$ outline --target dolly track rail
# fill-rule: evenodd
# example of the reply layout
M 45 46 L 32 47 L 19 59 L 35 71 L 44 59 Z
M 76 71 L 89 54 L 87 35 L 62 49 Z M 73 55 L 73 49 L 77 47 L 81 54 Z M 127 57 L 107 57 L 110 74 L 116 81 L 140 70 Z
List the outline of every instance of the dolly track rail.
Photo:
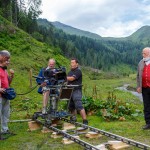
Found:
M 35 120 L 36 122 L 48 128 L 49 129 L 50 129 L 58 133 L 63 135 L 65 137 L 73 141 L 86 148 L 86 150 L 100 150 L 98 148 L 93 145 L 90 144 L 86 142 L 75 137 L 74 136 L 67 133 L 54 127 L 44 123 L 43 122 L 39 120 Z
M 97 129 L 99 128 L 94 128 L 94 127 L 82 124 L 82 123 L 71 121 L 65 118 L 59 118 L 59 119 L 69 123 L 71 123 L 77 126 L 86 127 L 87 127 L 92 131 L 98 133 L 99 133 L 108 137 L 118 140 L 133 146 L 137 147 L 141 149 L 148 150 L 150 149 L 150 146 L 136 141 L 123 137 L 109 132 L 103 130 Z

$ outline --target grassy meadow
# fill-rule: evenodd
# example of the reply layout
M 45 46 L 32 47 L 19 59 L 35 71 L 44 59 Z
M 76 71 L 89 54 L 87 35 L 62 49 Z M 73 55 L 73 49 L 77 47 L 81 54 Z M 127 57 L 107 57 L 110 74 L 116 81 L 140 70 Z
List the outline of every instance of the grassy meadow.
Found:
M 36 87 L 32 92 L 28 92 L 37 85 L 34 78 L 29 78 L 29 72 L 31 68 L 33 75 L 37 75 L 39 70 L 47 65 L 48 58 L 55 58 L 57 61 L 56 66 L 66 66 L 68 73 L 69 67 L 69 60 L 61 55 L 58 51 L 58 47 L 51 47 L 43 43 L 39 42 L 34 39 L 29 35 L 23 31 L 17 28 L 0 16 L 0 50 L 7 49 L 11 52 L 12 56 L 11 59 L 11 63 L 7 71 L 11 68 L 15 70 L 15 77 L 11 86 L 14 87 L 17 93 L 17 97 L 11 102 L 11 113 L 10 120 L 15 120 L 30 119 L 34 112 L 41 110 L 42 104 L 42 95 L 38 94 Z M 120 76 L 115 73 L 115 76 L 109 72 L 106 74 L 102 72 L 100 74 L 96 75 L 87 69 L 83 69 L 83 95 L 94 98 L 98 101 L 107 100 L 109 96 L 115 96 L 117 100 L 130 103 L 135 107 L 142 111 L 143 107 L 142 103 L 138 98 L 134 96 L 129 92 L 122 91 L 115 89 L 126 84 L 130 84 L 131 87 L 135 88 L 136 86 L 135 74 L 131 75 L 125 73 L 127 72 L 127 68 L 123 68 L 120 72 L 124 71 L 126 76 Z M 28 130 L 28 123 L 26 122 L 18 123 L 10 122 L 9 124 L 10 130 L 18 135 L 8 137 L 5 141 L 0 141 L 0 150 L 49 150 L 80 150 L 84 148 L 76 144 L 68 145 L 63 145 L 61 142 L 62 139 L 54 139 L 50 137 L 50 133 L 46 134 L 41 133 L 41 130 L 30 132 Z M 136 140 L 150 145 L 150 141 L 149 139 L 150 135 L 150 131 L 143 131 L 141 128 L 144 123 L 143 115 L 121 121 L 118 120 L 114 121 L 105 121 L 102 117 L 94 115 L 90 116 L 89 114 L 88 118 L 90 126 L 96 127 L 100 129 Z M 105 142 L 109 139 L 103 137 L 99 139 L 93 139 L 89 140 L 91 144 L 97 145 Z M 78 121 L 81 122 L 81 117 L 78 115 Z M 87 140 L 83 136 L 80 138 Z M 30 81 L 33 81 L 31 86 Z
M 76 144 L 66 145 L 61 144 L 62 138 L 54 139 L 50 137 L 51 133 L 43 134 L 40 130 L 29 132 L 28 129 L 28 122 L 16 123 L 9 123 L 11 131 L 15 132 L 18 135 L 11 136 L 6 140 L 0 142 L 0 146 L 3 150 L 8 149 L 15 150 L 17 149 L 22 150 L 26 149 L 27 150 L 39 150 L 37 149 L 45 150 L 49 149 L 54 150 L 79 150 L 84 148 Z M 135 88 L 135 74 L 125 78 L 111 79 L 90 80 L 88 75 L 84 73 L 83 82 L 83 95 L 85 95 L 93 97 L 97 97 L 97 100 L 103 100 L 107 99 L 109 92 L 116 96 L 117 100 L 135 104 L 138 109 L 142 110 L 143 106 L 139 99 L 128 92 L 121 91 L 114 88 L 121 86 L 125 84 L 129 84 Z M 148 130 L 144 131 L 140 128 L 144 125 L 144 121 L 143 116 L 139 116 L 133 119 L 127 119 L 124 121 L 106 121 L 101 117 L 93 115 L 88 115 L 89 125 L 115 134 L 141 142 L 150 145 L 149 137 L 150 133 Z M 19 100 L 15 100 L 11 102 L 11 116 L 10 120 L 14 120 L 27 119 L 32 117 L 33 112 L 37 111 L 41 109 L 42 103 L 41 99 L 42 99 L 41 95 L 37 93 L 37 88 L 30 93 L 26 95 L 21 96 L 17 95 Z M 94 145 L 96 145 L 107 142 L 109 140 L 114 140 L 104 136 L 98 139 L 92 139 L 88 140 L 82 136 L 80 138 L 89 142 Z M 78 114 L 78 121 L 81 122 L 81 118 Z M 132 147 L 129 149 L 138 149 L 133 147 Z M 96 94 L 95 91 L 95 86 L 96 88 Z

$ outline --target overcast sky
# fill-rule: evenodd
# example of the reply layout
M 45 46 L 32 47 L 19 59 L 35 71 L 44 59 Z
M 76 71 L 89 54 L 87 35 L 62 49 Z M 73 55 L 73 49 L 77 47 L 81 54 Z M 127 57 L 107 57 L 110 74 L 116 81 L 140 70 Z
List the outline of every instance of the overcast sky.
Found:
M 125 37 L 130 35 L 134 32 L 141 27 L 145 25 L 150 25 L 150 4 L 149 0 L 42 0 L 42 4 L 41 8 L 43 12 L 40 18 L 45 18 L 50 21 L 58 21 L 67 25 L 80 29 L 91 32 L 96 33 L 103 37 Z

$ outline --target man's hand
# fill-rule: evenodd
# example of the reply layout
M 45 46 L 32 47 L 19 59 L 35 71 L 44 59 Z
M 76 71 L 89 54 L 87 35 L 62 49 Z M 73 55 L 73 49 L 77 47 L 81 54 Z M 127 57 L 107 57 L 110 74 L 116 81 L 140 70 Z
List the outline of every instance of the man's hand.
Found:
M 74 81 L 75 79 L 75 77 L 71 76 L 67 76 L 67 81 Z
M 44 87 L 48 84 L 46 82 L 42 82 L 44 83 L 40 83 L 42 84 L 39 86 Z
M 142 91 L 140 87 L 138 87 L 137 90 L 138 93 L 141 93 Z
M 10 71 L 10 77 L 13 78 L 14 76 L 14 70 L 12 69 L 8 70 Z

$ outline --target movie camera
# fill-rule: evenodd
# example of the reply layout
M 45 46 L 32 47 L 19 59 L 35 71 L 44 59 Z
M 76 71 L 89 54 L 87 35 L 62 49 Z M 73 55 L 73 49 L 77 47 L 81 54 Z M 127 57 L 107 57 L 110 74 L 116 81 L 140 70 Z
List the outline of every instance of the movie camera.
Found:
M 62 84 L 66 81 L 66 68 L 64 67 L 59 67 L 61 68 L 48 69 L 44 71 L 44 77 L 46 81 L 47 79 L 47 82 L 50 82 L 52 86 L 53 85 L 57 85 Z
M 38 119 L 36 118 L 40 117 L 46 120 L 47 123 L 51 124 L 52 120 L 59 118 L 71 116 L 71 115 L 68 111 L 68 107 L 71 97 L 73 89 L 76 86 L 67 85 L 66 82 L 66 77 L 67 77 L 66 73 L 66 69 L 65 67 L 61 67 L 59 68 L 49 69 L 45 70 L 43 74 L 44 76 L 44 82 L 49 83 L 46 87 L 43 88 L 43 90 L 50 90 L 49 101 L 47 109 L 47 114 L 43 114 L 40 112 L 35 112 L 32 118 L 34 119 L 32 120 Z M 61 105 L 60 101 L 64 101 L 66 104 L 66 110 L 59 110 L 58 108 L 59 104 Z M 43 78 L 42 77 L 34 76 L 33 77 L 43 80 Z

